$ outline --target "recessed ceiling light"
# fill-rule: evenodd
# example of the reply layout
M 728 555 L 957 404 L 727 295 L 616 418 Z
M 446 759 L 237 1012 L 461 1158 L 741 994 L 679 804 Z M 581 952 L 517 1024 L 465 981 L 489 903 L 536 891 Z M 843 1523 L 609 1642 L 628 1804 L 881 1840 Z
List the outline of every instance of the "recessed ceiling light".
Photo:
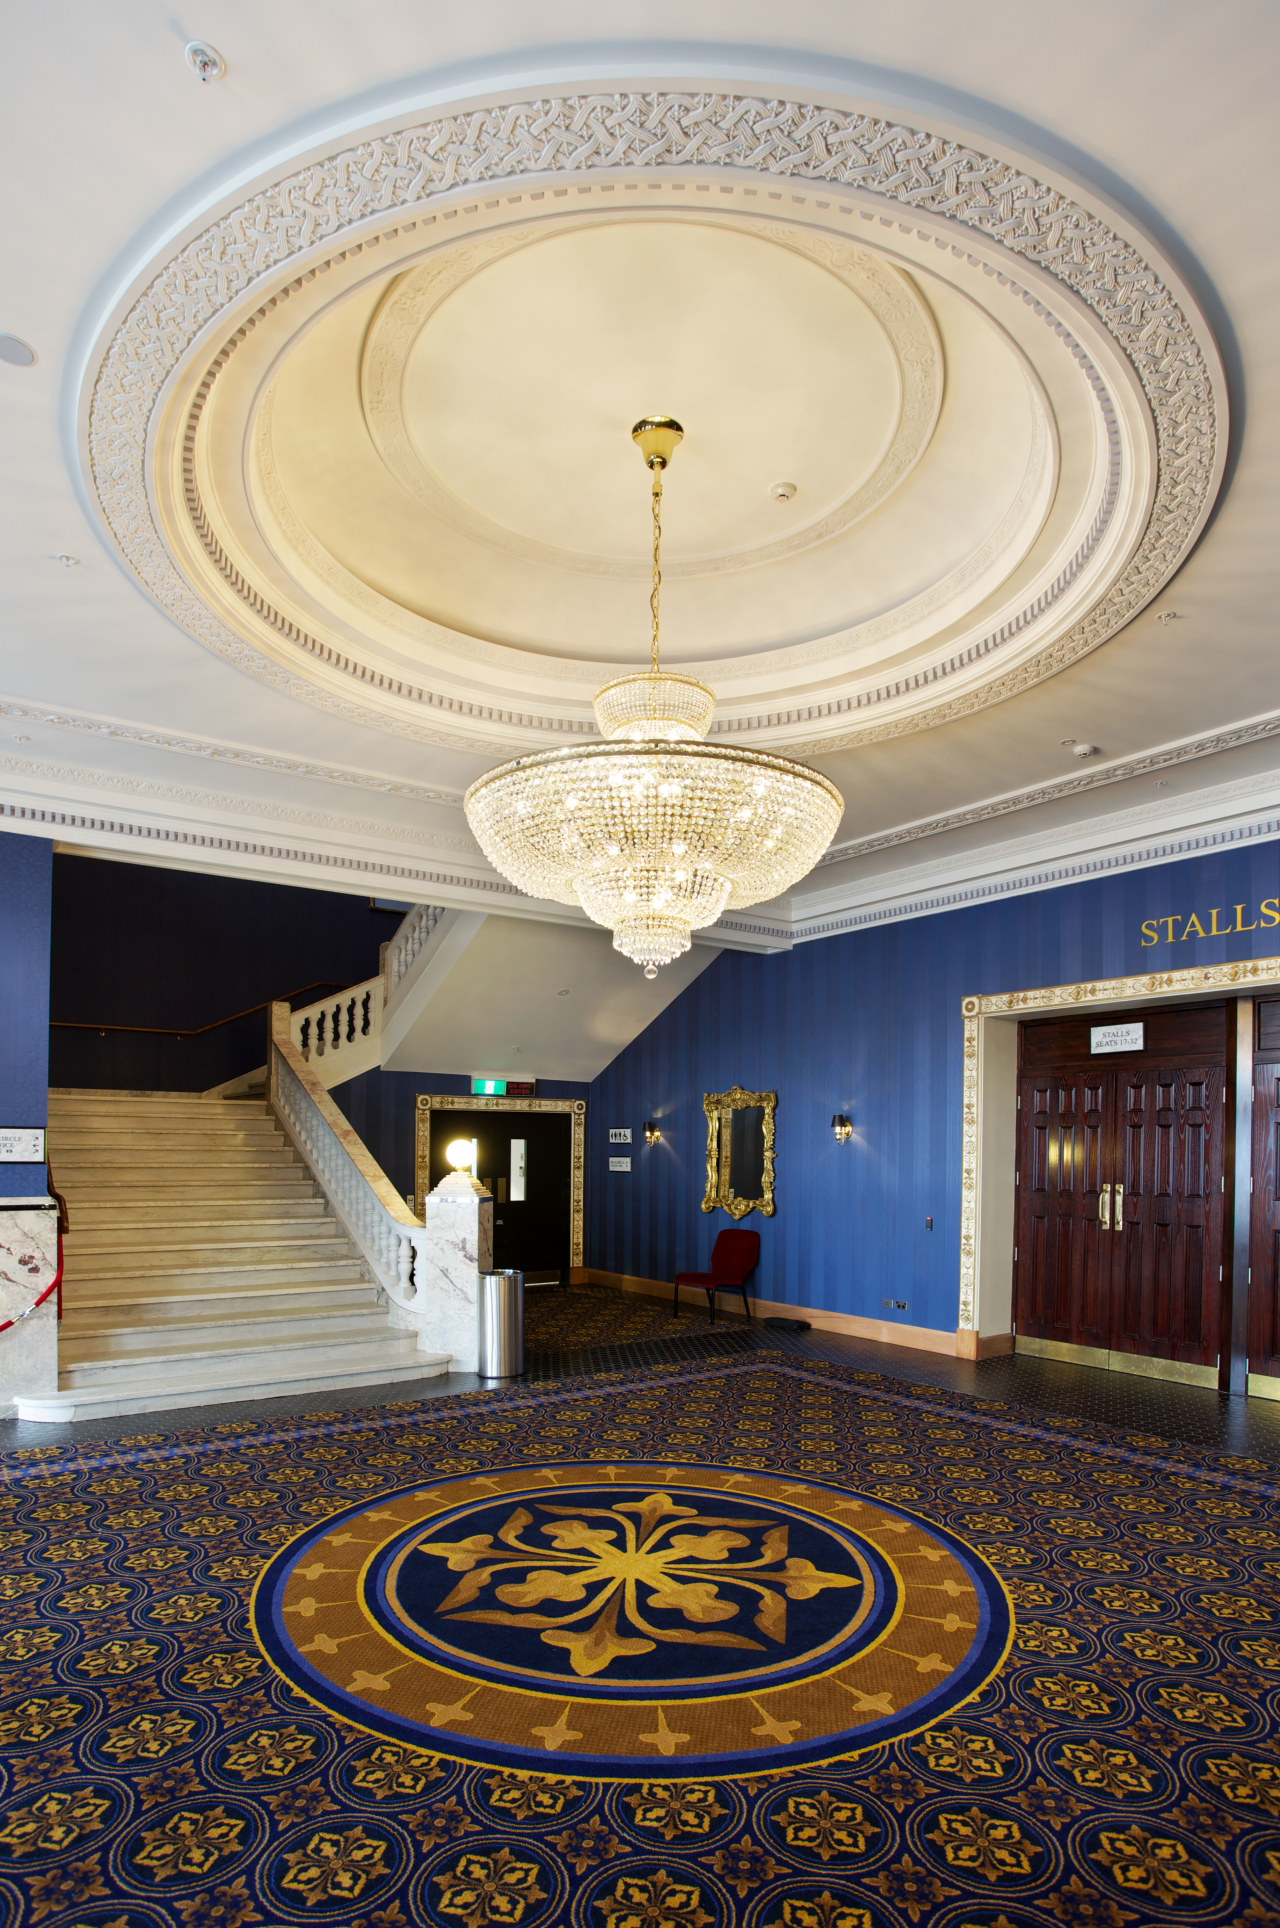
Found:
M 1060 743 L 1062 747 L 1071 747 L 1076 743 L 1076 739 L 1072 738 L 1060 739 Z
M 27 343 L 14 335 L 0 333 L 0 361 L 19 367 L 33 366 L 37 359 L 35 350 Z
M 570 993 L 569 988 L 565 988 L 558 990 L 557 995 L 559 997 L 567 997 Z
M 80 565 L 80 559 L 76 556 L 67 552 L 57 552 L 53 558 L 66 568 L 73 568 Z
M 16 734 L 13 740 L 18 743 L 25 743 L 31 740 L 30 736 L 26 734 Z
M 193 41 L 186 46 L 185 55 L 188 63 L 203 84 L 208 84 L 222 77 L 226 71 L 225 61 L 217 51 L 207 43 Z

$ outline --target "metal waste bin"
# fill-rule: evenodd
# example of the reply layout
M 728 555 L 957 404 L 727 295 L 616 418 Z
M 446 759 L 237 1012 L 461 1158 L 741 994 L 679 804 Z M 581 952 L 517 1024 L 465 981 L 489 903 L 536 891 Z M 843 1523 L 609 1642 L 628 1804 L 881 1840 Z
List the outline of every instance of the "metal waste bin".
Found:
M 520 1376 L 524 1371 L 524 1343 L 523 1320 L 524 1276 L 520 1270 L 505 1269 L 480 1273 L 478 1307 L 478 1374 L 484 1378 L 504 1378 Z

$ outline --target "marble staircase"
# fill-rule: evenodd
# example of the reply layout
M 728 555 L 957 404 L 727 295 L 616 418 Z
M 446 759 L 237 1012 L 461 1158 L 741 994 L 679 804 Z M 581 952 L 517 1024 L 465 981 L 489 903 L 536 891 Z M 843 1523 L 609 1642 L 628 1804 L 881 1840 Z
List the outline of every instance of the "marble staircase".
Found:
M 69 1206 L 57 1393 L 19 1397 L 19 1418 L 58 1420 L 220 1403 L 415 1379 L 447 1371 L 449 1355 L 423 1351 L 414 1332 L 396 1329 L 366 1265 L 263 1099 L 216 1099 L 170 1094 L 53 1092 L 50 1096 L 49 1149 L 55 1180 Z

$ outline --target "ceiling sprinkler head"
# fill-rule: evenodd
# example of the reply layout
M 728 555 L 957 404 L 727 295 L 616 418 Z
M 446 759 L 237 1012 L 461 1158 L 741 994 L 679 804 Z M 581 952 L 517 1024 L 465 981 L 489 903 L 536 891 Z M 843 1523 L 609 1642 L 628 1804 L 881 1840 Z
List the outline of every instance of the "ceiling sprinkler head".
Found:
M 186 46 L 185 55 L 188 64 L 203 84 L 208 84 L 222 77 L 226 71 L 225 62 L 217 50 L 206 43 L 193 41 Z

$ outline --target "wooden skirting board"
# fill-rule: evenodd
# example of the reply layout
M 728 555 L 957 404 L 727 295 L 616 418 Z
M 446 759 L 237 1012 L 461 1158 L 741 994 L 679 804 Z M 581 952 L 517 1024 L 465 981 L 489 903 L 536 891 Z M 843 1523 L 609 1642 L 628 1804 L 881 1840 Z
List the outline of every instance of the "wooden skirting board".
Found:
M 752 1314 L 759 1318 L 777 1317 L 807 1320 L 816 1329 L 840 1333 L 880 1343 L 957 1356 L 959 1336 L 953 1331 L 919 1327 L 794 1304 L 765 1300 L 751 1295 Z M 614 1273 L 591 1268 L 588 1275 L 591 1283 L 601 1284 L 670 1303 L 673 1291 L 671 1282 Z M 700 1288 L 681 1287 L 681 1303 L 705 1307 L 706 1295 Z M 720 1305 L 736 1306 L 736 1296 L 731 1300 L 720 1299 Z M 1011 1340 L 1001 1349 L 1010 1350 Z M 997 1341 L 991 1342 L 999 1350 Z

